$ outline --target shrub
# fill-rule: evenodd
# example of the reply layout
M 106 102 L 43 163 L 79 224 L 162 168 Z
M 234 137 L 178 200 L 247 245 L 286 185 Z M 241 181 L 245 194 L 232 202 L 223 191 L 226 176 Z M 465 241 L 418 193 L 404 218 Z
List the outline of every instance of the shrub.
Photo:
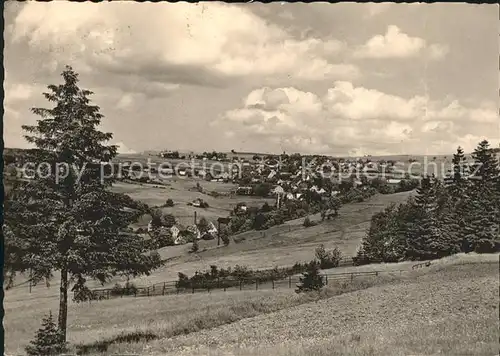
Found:
M 35 337 L 25 349 L 28 355 L 29 356 L 46 356 L 59 355 L 65 352 L 66 346 L 62 340 L 63 340 L 61 332 L 57 328 L 53 320 L 51 311 L 49 315 L 43 318 L 41 327 L 36 333 Z
M 209 208 L 209 204 L 207 202 L 203 201 L 202 201 L 200 205 L 201 208 Z
M 208 220 L 204 217 L 201 217 L 197 225 L 199 230 L 202 235 L 208 232 L 209 228 L 209 224 Z
M 295 292 L 298 293 L 312 291 L 319 291 L 324 285 L 323 278 L 319 272 L 319 266 L 316 261 L 312 261 L 307 265 L 307 269 L 300 278 L 300 281 Z
M 230 242 L 229 233 L 229 232 L 227 228 L 222 228 L 220 232 L 220 236 L 222 241 L 225 246 L 228 246 Z
M 267 197 L 270 193 L 272 188 L 272 185 L 268 183 L 262 183 L 255 185 L 253 188 L 253 194 L 257 196 L 263 197 Z
M 173 200 L 169 198 L 169 200 L 168 198 L 165 204 L 166 207 L 173 207 L 174 205 L 174 204 Z
M 315 223 L 310 220 L 309 216 L 308 216 L 304 219 L 303 226 L 307 228 L 308 227 L 315 226 Z
M 158 248 L 160 248 L 168 246 L 172 246 L 175 244 L 174 241 L 172 234 L 171 235 L 170 231 L 161 231 L 156 237 L 156 241 L 158 245 Z
M 267 203 L 269 202 L 265 202 L 262 207 L 260 211 L 264 213 L 272 211 L 272 207 Z
M 137 292 L 137 287 L 132 283 L 127 281 L 124 286 L 122 286 L 118 283 L 115 284 L 115 285 L 110 292 L 110 294 L 114 296 L 129 295 L 135 295 Z
M 341 251 L 336 248 L 331 251 L 327 251 L 322 243 L 315 251 L 316 258 L 319 260 L 319 267 L 322 269 L 338 267 L 339 263 L 341 259 Z
M 176 283 L 176 288 L 188 288 L 190 285 L 190 280 L 188 276 L 186 274 L 179 272 L 178 275 L 178 280 Z
M 192 248 L 191 246 L 190 252 L 194 253 L 198 251 L 199 250 L 199 246 L 198 241 L 197 239 L 194 239 L 192 243 Z

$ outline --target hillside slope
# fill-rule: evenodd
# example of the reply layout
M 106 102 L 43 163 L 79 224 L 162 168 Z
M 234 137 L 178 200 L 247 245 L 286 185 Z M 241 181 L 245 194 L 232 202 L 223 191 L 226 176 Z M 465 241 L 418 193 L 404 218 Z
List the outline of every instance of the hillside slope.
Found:
M 498 351 L 498 263 L 477 263 L 434 267 L 428 273 L 416 272 L 412 276 L 390 284 L 370 288 L 248 319 L 213 329 L 174 338 L 155 341 L 148 345 L 148 355 L 304 355 L 432 355 L 436 354 L 453 355 L 495 355 Z

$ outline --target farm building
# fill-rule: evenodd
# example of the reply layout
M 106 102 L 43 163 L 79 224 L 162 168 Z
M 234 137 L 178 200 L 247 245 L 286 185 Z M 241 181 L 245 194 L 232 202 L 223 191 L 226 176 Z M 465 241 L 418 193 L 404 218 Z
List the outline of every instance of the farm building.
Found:
M 253 192 L 253 188 L 248 186 L 241 186 L 243 187 L 238 187 L 236 191 L 236 194 L 241 195 L 251 195 Z

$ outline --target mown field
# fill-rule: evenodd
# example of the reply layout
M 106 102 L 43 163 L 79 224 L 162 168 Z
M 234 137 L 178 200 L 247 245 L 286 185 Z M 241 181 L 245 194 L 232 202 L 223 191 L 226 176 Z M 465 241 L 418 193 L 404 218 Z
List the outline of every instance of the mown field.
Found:
M 328 287 L 319 294 L 299 295 L 288 289 L 257 291 L 216 292 L 152 298 L 127 298 L 80 304 L 70 303 L 68 340 L 74 345 L 83 346 L 87 354 L 196 355 L 378 355 L 494 355 L 498 350 L 498 255 L 455 255 L 432 263 L 431 267 L 413 271 L 408 263 L 392 264 L 389 268 L 409 270 L 401 275 L 357 278 L 350 282 L 329 283 Z M 58 299 L 43 299 L 27 301 L 14 301 L 7 294 L 5 304 L 6 355 L 22 354 L 24 345 L 30 340 L 38 327 L 42 316 L 50 311 L 57 312 Z M 380 269 L 389 267 L 373 265 L 363 267 Z
M 463 264 L 458 260 L 443 263 L 424 271 L 414 271 L 403 277 L 394 277 L 388 280 L 381 278 L 378 282 L 359 282 L 352 292 L 288 308 L 195 333 L 134 344 L 116 344 L 108 350 L 115 352 L 134 352 L 151 355 L 322 355 L 462 355 L 496 355 L 498 351 L 499 327 L 498 320 L 498 254 L 489 259 L 495 262 Z
M 217 182 L 208 182 L 203 180 L 187 178 L 171 178 L 166 181 L 166 185 L 162 188 L 155 187 L 147 184 L 142 185 L 119 182 L 114 184 L 112 190 L 119 193 L 123 193 L 128 195 L 134 199 L 141 201 L 151 206 L 162 206 L 168 199 L 172 199 L 175 205 L 172 207 L 165 207 L 161 209 L 165 214 L 171 214 L 175 216 L 179 223 L 186 225 L 194 223 L 194 216 L 196 211 L 198 221 L 202 216 L 215 223 L 218 217 L 227 217 L 232 209 L 240 202 L 244 202 L 249 206 L 256 206 L 260 207 L 267 201 L 271 206 L 276 201 L 272 198 L 264 198 L 240 196 L 228 196 L 231 190 L 235 190 L 237 186 L 233 184 Z M 186 205 L 200 198 L 209 204 L 209 208 L 204 209 Z M 195 189 L 198 182 L 205 192 L 203 194 Z M 138 226 L 147 227 L 148 220 L 143 220 Z M 214 191 L 222 195 L 218 197 L 207 194 Z

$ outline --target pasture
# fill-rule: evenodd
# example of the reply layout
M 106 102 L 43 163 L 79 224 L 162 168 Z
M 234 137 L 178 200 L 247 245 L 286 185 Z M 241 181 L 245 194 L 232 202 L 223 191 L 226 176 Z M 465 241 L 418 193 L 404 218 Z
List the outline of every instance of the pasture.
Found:
M 319 294 L 297 295 L 290 289 L 201 293 L 147 298 L 121 298 L 98 302 L 78 304 L 69 303 L 69 341 L 74 345 L 85 346 L 88 355 L 105 354 L 179 355 L 370 355 L 432 354 L 459 355 L 493 355 L 498 342 L 498 254 L 490 255 L 461 254 L 434 261 L 430 267 L 413 271 L 408 263 L 367 266 L 363 268 L 385 269 L 408 269 L 403 275 L 357 278 L 350 282 L 329 283 L 328 287 Z M 43 315 L 50 310 L 57 312 L 58 299 L 13 300 L 7 292 L 5 304 L 6 355 L 22 354 L 24 345 L 31 339 Z
M 199 270 L 209 269 L 211 264 L 226 268 L 240 265 L 255 269 L 264 269 L 278 267 L 290 266 L 297 262 L 307 262 L 314 258 L 315 248 L 322 244 L 328 249 L 338 247 L 346 258 L 354 256 L 361 240 L 369 227 L 371 216 L 376 212 L 381 211 L 386 205 L 405 201 L 412 193 L 406 192 L 388 195 L 377 195 L 362 203 L 352 203 L 344 205 L 340 210 L 338 218 L 307 228 L 302 227 L 303 218 L 289 221 L 280 226 L 276 226 L 264 231 L 250 231 L 237 235 L 232 236 L 232 240 L 229 246 L 217 246 L 217 240 L 199 241 L 199 252 L 195 254 L 188 253 L 190 244 L 161 248 L 159 252 L 163 259 L 169 259 L 164 266 L 152 272 L 150 275 L 130 280 L 138 286 L 145 286 L 178 279 L 178 271 L 190 275 Z M 30 298 L 38 293 L 45 297 L 57 295 L 59 277 L 56 272 L 49 289 L 43 283 L 32 288 L 32 294 L 26 294 L 28 287 L 27 283 L 6 293 L 14 295 L 19 293 L 18 298 Z M 136 185 L 123 184 L 123 188 L 137 189 L 140 194 L 144 190 L 146 194 L 154 188 L 147 189 Z M 123 283 L 124 279 L 116 279 L 105 285 L 111 287 L 118 281 Z M 26 280 L 26 276 L 21 276 L 16 281 L 17 285 Z M 319 221 L 321 217 L 317 214 L 310 216 L 312 220 Z M 101 286 L 89 281 L 90 286 L 96 288 Z M 143 222 L 145 228 L 148 222 L 145 218 Z M 198 218 L 205 215 L 198 214 Z

